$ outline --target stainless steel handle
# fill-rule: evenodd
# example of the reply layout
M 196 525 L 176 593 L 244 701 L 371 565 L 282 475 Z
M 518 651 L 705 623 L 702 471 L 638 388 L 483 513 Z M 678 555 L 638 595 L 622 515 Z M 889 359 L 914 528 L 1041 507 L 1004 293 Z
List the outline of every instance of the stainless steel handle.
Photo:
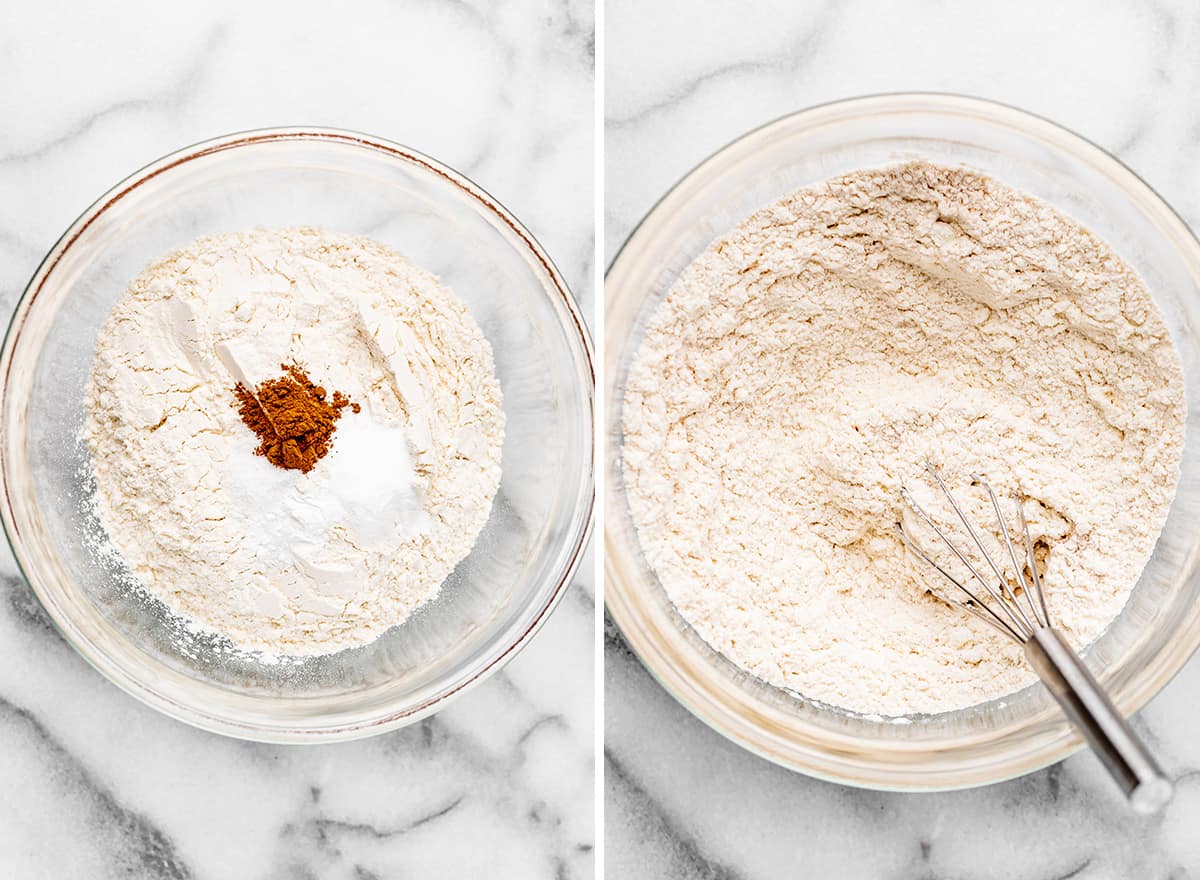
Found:
M 1172 784 L 1059 631 L 1051 627 L 1037 629 L 1023 647 L 1028 661 L 1074 725 L 1101 760 L 1110 775 L 1121 787 L 1135 811 L 1144 814 L 1157 813 L 1172 797 Z

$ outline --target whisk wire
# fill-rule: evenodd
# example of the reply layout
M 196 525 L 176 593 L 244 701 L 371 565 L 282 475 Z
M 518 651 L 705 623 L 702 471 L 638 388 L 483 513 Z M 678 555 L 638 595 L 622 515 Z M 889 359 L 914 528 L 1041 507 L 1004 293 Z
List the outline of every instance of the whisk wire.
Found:
M 1040 618 L 1021 564 L 1018 560 L 1016 551 L 998 499 L 992 487 L 978 474 L 972 476 L 973 481 L 982 487 L 988 496 L 996 516 L 997 522 L 1013 568 L 1014 575 L 1021 587 L 1021 591 L 1029 610 L 1029 615 L 1025 615 L 1014 591 L 1010 587 L 1013 602 L 1031 631 L 1048 625 L 1048 621 L 1044 621 Z M 1023 532 L 1027 538 L 1028 534 L 1022 511 L 1019 517 Z M 1021 512 L 1021 504 L 1019 498 L 1015 498 L 1016 508 Z
M 1019 635 L 1001 618 L 994 612 L 988 604 L 982 602 L 956 578 L 948 572 L 915 543 L 910 538 L 901 525 L 897 524 L 896 529 L 903 543 L 926 563 L 936 570 L 950 584 L 969 597 L 968 601 L 963 601 L 951 596 L 943 597 L 951 604 L 971 614 L 1001 633 L 1017 642 L 1021 641 Z
M 902 487 L 901 492 L 903 497 L 929 529 L 930 528 L 965 567 L 971 575 L 984 589 L 985 593 L 996 602 L 1004 604 L 1003 594 L 998 594 L 993 587 L 924 509 L 916 502 L 907 489 Z M 951 578 L 952 583 L 979 606 L 991 608 L 989 604 L 983 600 L 956 578 Z M 908 541 L 910 545 L 916 542 Z M 1014 633 L 1014 637 L 1020 639 Z
M 974 544 L 997 579 L 999 595 L 995 598 L 1001 603 L 1005 612 L 1013 621 L 1014 627 L 1028 636 L 1035 628 L 1026 616 L 1006 578 L 984 545 L 978 534 L 937 471 L 927 462 L 926 468 L 948 500 L 952 508 Z M 971 478 L 983 486 L 988 493 L 992 494 L 990 487 L 977 476 Z M 1000 517 L 1000 527 L 1002 532 L 1008 532 L 1002 517 Z M 1020 568 L 1016 567 L 1014 575 L 1020 579 Z M 1010 601 L 1011 605 L 1004 602 L 1005 598 Z
M 1037 566 L 1033 543 L 1020 499 L 1016 498 L 1015 503 L 1018 520 L 1024 539 L 1027 555 L 1030 578 L 1040 611 L 1040 621 L 1043 627 L 1049 627 L 1051 623 L 1045 593 Z
M 957 545 L 915 500 L 907 489 L 902 487 L 901 494 L 910 507 L 962 564 L 984 591 L 990 602 L 974 592 L 958 579 L 951 576 L 918 548 L 918 554 L 937 568 L 954 586 L 968 597 L 973 605 L 983 608 L 1003 624 L 1002 632 L 1020 643 L 1024 643 L 1038 626 L 1030 622 L 1016 598 L 1015 592 L 1008 587 L 1006 579 L 951 492 L 934 469 L 927 465 L 930 475 L 947 499 L 958 518 L 996 578 L 998 586 L 994 586 Z M 906 535 L 901 525 L 900 530 L 906 544 L 916 548 L 916 542 Z M 1022 578 L 1019 566 L 1015 576 Z M 1001 528 L 1005 531 L 1002 517 Z

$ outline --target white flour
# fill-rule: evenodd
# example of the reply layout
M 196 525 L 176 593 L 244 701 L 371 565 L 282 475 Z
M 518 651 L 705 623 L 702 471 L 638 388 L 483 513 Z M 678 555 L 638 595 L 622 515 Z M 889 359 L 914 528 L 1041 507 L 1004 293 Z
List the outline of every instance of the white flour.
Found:
M 112 542 L 148 591 L 200 627 L 225 635 L 241 648 L 280 654 L 322 654 L 369 642 L 435 595 L 452 568 L 469 552 L 488 517 L 499 482 L 504 415 L 490 347 L 464 305 L 433 277 L 374 241 L 310 229 L 248 231 L 203 239 L 145 269 L 118 301 L 98 337 L 88 398 L 87 442 L 91 445 L 98 514 Z M 330 451 L 309 473 L 281 469 L 253 453 L 259 441 L 238 417 L 232 388 L 239 381 L 251 386 L 279 376 L 282 363 L 297 362 L 317 384 L 346 394 L 362 411 L 343 410 Z
M 1142 282 L 1105 243 L 1050 206 L 971 171 L 919 163 L 856 172 L 800 191 L 756 213 L 695 260 L 654 313 L 628 379 L 624 412 L 624 476 L 643 550 L 674 604 L 702 637 L 734 662 L 766 681 L 851 710 L 892 715 L 945 711 L 1002 696 L 1030 680 L 1019 651 L 974 619 L 925 595 L 935 576 L 905 551 L 892 529 L 901 511 L 900 483 L 919 483 L 925 459 L 961 487 L 975 470 L 1007 493 L 1021 486 L 1034 536 L 1050 544 L 1046 578 L 1051 613 L 1077 647 L 1094 640 L 1121 610 L 1161 531 L 1178 479 L 1185 409 L 1180 359 Z

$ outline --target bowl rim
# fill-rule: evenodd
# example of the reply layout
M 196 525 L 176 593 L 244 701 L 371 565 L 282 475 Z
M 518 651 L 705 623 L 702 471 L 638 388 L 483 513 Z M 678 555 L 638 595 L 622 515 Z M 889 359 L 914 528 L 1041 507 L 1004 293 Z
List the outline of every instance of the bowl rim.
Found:
M 713 170 L 782 131 L 792 129 L 797 132 L 870 115 L 914 113 L 969 116 L 979 125 L 1008 127 L 1067 152 L 1119 181 L 1128 197 L 1140 196 L 1139 206 L 1152 210 L 1155 220 L 1168 229 L 1200 285 L 1200 241 L 1176 210 L 1134 170 L 1095 142 L 1050 119 L 1009 104 L 959 93 L 936 91 L 899 91 L 864 94 L 819 103 L 776 117 L 741 134 L 708 154 L 679 177 L 633 226 L 609 262 L 605 275 L 605 326 L 607 330 L 619 289 L 628 286 L 624 275 L 641 239 L 649 236 L 664 218 L 705 188 Z M 666 656 L 646 620 L 628 596 L 640 589 L 620 572 L 622 551 L 606 518 L 604 540 L 604 606 L 630 648 L 661 687 L 705 725 L 742 748 L 787 769 L 830 782 L 867 789 L 918 792 L 972 788 L 1022 776 L 1062 760 L 1083 748 L 1084 742 L 1059 712 L 1050 730 L 1024 751 L 996 757 L 952 779 L 935 778 L 920 768 L 847 760 L 845 755 L 812 747 L 811 741 L 794 744 L 788 755 L 771 750 L 770 743 L 779 737 L 758 727 L 753 720 L 727 713 L 701 683 Z M 1200 608 L 1195 610 L 1172 650 L 1159 662 L 1154 675 L 1114 700 L 1126 717 L 1138 711 L 1178 673 L 1200 647 Z M 615 385 L 622 359 L 619 347 L 628 342 L 605 332 L 603 357 L 606 401 L 605 424 L 599 427 L 606 448 L 605 469 L 613 467 L 618 442 L 610 434 L 611 425 L 619 429 L 623 400 Z M 822 730 L 822 735 L 838 746 L 862 743 L 854 737 Z M 605 504 L 610 510 L 615 495 L 623 505 L 625 495 L 606 491 Z M 896 752 L 914 754 L 921 746 L 895 744 Z
M 283 126 L 238 131 L 202 140 L 168 153 L 129 174 L 92 202 L 61 234 L 38 265 L 15 305 L 0 348 L 0 414 L 7 409 L 13 360 L 27 316 L 58 263 L 89 226 L 121 200 L 149 181 L 213 154 L 280 142 L 298 141 L 369 150 L 449 183 L 476 203 L 490 219 L 515 235 L 525 256 L 537 262 L 564 311 L 558 316 L 576 351 L 574 369 L 582 380 L 586 455 L 581 458 L 582 478 L 575 524 L 561 547 L 568 554 L 554 585 L 535 610 L 531 621 L 512 638 L 496 642 L 482 660 L 415 705 L 363 720 L 310 728 L 291 724 L 273 727 L 233 719 L 183 703 L 133 676 L 84 636 L 68 615 L 31 574 L 24 545 L 13 514 L 8 427 L 0 424 L 0 522 L 20 573 L 66 642 L 108 681 L 147 706 L 194 727 L 235 738 L 268 743 L 306 743 L 343 741 L 381 734 L 421 720 L 493 675 L 515 657 L 543 626 L 565 594 L 587 550 L 594 525 L 595 497 L 595 354 L 588 326 L 563 276 L 538 240 L 499 200 L 461 172 L 417 150 L 394 141 L 350 129 L 322 126 Z

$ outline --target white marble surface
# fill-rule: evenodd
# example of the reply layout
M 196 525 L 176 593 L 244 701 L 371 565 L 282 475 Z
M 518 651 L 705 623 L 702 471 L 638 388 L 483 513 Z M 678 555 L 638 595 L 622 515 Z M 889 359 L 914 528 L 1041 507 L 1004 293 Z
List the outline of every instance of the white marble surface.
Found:
M 5 547 L 0 561 L 0 878 L 233 878 L 361 880 L 413 877 L 587 878 L 593 875 L 593 594 L 590 559 L 546 628 L 506 670 L 419 726 L 366 741 L 323 747 L 266 747 L 205 734 L 158 715 L 107 684 L 64 643 L 30 594 Z M 219 133 L 271 125 L 313 123 L 361 129 L 417 147 L 464 171 L 505 203 L 542 240 L 590 314 L 593 261 L 593 32 L 590 0 L 360 2 L 216 3 L 7 3 L 0 35 L 0 306 L 6 316 L 41 256 L 80 210 L 117 180 L 165 152 Z
M 753 126 L 807 105 L 865 93 L 907 90 L 953 90 L 1012 103 L 1063 123 L 1120 155 L 1200 230 L 1200 118 L 1195 97 L 1200 84 L 1200 13 L 1190 3 L 1011 2 L 791 2 L 744 4 L 611 0 L 606 6 L 606 254 L 608 259 L 655 199 L 705 156 Z M 1135 819 L 1123 808 L 1092 757 L 1084 754 L 1024 779 L 980 790 L 936 795 L 903 795 L 859 791 L 808 779 L 755 758 L 704 727 L 657 686 L 611 628 L 606 634 L 605 874 L 649 878 L 914 878 L 1019 878 L 1023 880 L 1180 880 L 1200 877 L 1200 664 L 1196 659 L 1140 716 L 1138 723 L 1179 782 L 1175 801 L 1161 818 Z

